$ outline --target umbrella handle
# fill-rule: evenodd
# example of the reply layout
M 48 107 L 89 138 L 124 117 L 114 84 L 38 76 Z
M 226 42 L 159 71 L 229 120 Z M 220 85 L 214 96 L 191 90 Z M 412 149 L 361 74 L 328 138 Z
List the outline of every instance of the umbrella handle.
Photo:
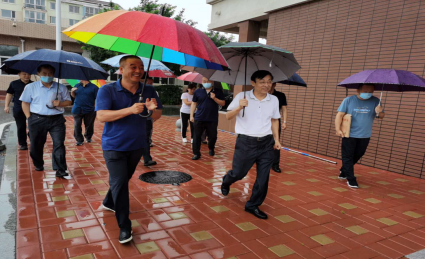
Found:
M 245 74 L 244 83 L 245 81 L 244 88 L 244 100 L 246 97 L 246 83 L 247 69 L 247 65 L 248 51 L 246 51 L 245 56 Z M 242 117 L 244 117 L 245 108 L 244 106 L 243 111 Z
M 139 103 L 142 103 L 143 99 L 143 94 L 144 88 L 147 82 L 148 75 L 151 64 L 151 63 L 155 48 L 155 45 L 153 45 L 149 61 L 147 69 L 145 72 L 145 77 L 144 82 L 142 88 L 142 90 L 140 94 Z M 153 111 L 148 111 L 148 114 L 146 115 L 139 114 L 139 116 L 146 118 L 150 117 L 153 113 Z
M 382 89 L 381 92 L 379 101 L 379 105 L 377 106 L 381 106 L 381 102 L 383 93 Z M 376 117 L 379 118 L 379 113 L 377 113 Z

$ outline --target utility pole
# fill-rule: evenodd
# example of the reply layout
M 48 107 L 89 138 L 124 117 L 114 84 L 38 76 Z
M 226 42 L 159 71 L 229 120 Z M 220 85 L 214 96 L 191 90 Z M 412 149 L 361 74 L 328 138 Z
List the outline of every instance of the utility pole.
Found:
M 61 33 L 61 0 L 56 0 L 56 50 L 62 50 Z

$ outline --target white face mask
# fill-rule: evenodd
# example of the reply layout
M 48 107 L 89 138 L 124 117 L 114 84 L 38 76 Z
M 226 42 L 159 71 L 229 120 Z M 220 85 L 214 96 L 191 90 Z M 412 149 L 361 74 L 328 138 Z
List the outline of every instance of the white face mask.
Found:
M 202 83 L 204 88 L 208 89 L 212 87 L 212 84 L 210 83 Z

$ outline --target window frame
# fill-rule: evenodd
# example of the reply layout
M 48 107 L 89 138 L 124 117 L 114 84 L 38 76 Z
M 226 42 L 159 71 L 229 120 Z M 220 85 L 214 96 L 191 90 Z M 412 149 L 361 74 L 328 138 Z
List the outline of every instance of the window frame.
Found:
M 56 10 L 56 2 L 50 2 L 50 9 L 52 10 Z M 55 8 L 52 8 L 52 4 L 54 7 Z
M 73 5 L 69 5 L 69 13 L 80 14 L 80 6 Z M 79 12 L 75 12 L 76 8 L 78 11 Z M 73 9 L 73 11 L 70 10 Z
M 3 19 L 15 19 L 16 17 L 16 11 L 4 9 L 1 9 L 0 11 L 1 11 L 0 15 L 1 15 L 0 17 Z M 4 17 L 3 15 L 3 11 L 9 11 L 11 13 L 11 17 Z

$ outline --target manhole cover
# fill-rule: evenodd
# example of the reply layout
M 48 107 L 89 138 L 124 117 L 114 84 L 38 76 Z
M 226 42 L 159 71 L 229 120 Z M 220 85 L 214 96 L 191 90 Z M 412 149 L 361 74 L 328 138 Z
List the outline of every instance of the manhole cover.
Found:
M 190 181 L 192 179 L 191 175 L 182 172 L 174 171 L 155 171 L 151 172 L 148 172 L 140 175 L 139 179 L 142 181 L 149 183 L 156 184 L 171 184 L 176 185 Z

